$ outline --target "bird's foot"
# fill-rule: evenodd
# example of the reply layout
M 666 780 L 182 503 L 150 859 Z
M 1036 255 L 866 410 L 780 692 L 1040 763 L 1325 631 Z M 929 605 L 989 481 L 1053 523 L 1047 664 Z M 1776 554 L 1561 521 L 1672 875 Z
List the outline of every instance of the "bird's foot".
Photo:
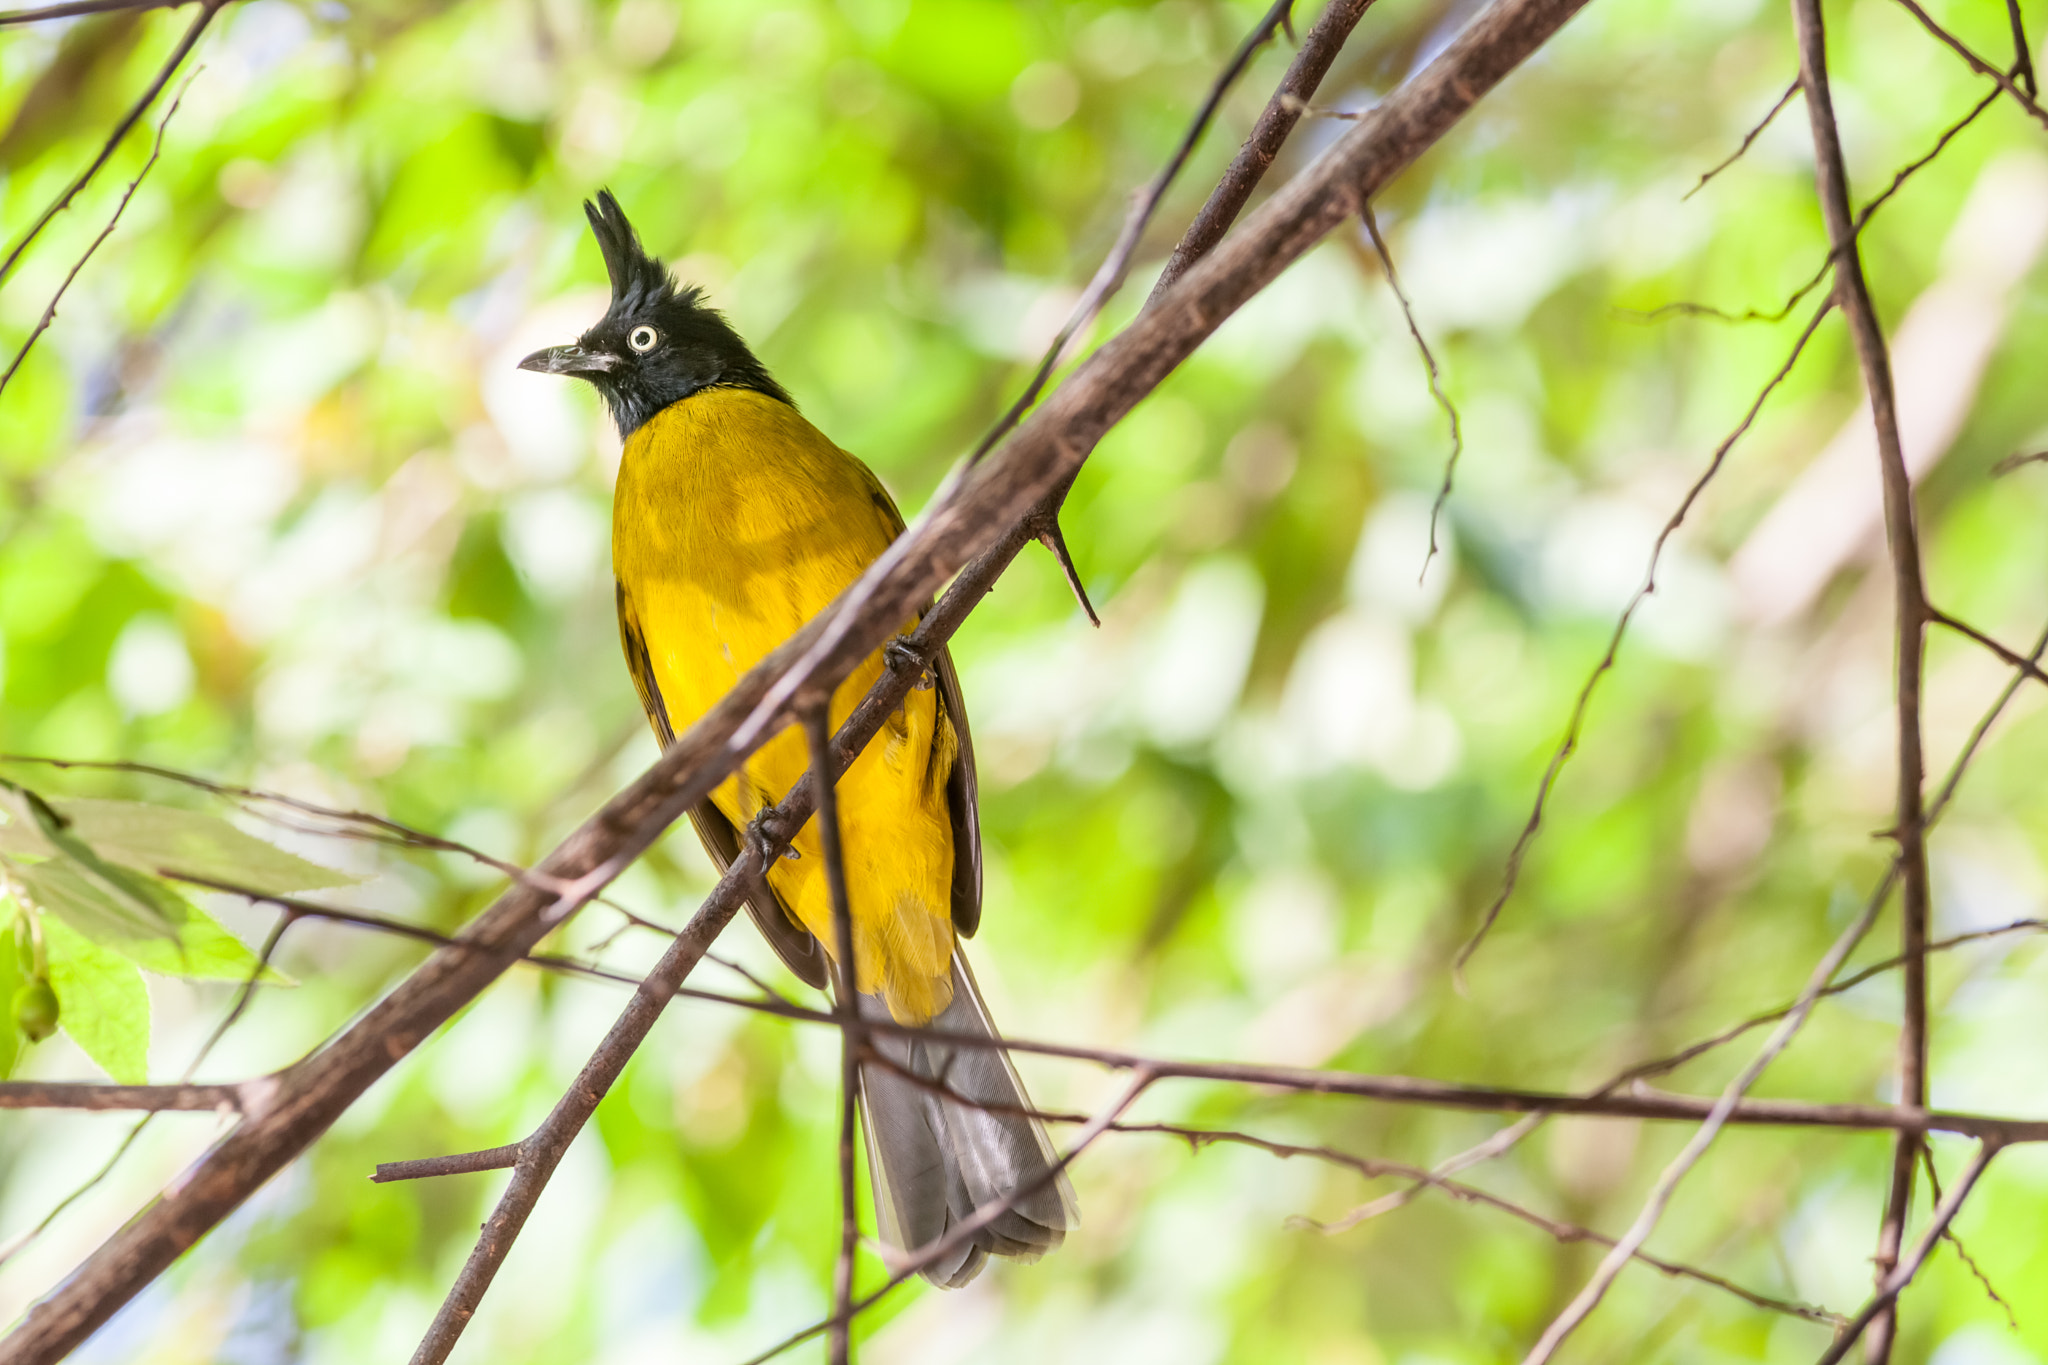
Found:
M 910 643 L 907 636 L 897 636 L 887 642 L 883 649 L 886 664 L 894 672 L 914 672 L 916 676 L 915 690 L 930 690 L 935 684 L 927 659 Z
M 779 818 L 774 806 L 764 806 L 746 825 L 744 837 L 749 847 L 755 852 L 758 862 L 763 869 L 773 865 L 776 856 L 771 850 L 780 847 L 780 857 L 797 861 L 801 855 L 791 842 L 796 832 L 786 828 L 784 821 Z

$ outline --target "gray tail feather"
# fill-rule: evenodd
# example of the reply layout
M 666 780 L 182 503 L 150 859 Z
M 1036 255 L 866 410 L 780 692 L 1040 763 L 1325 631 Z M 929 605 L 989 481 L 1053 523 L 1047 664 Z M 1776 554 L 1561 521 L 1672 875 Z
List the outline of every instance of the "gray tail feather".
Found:
M 975 1277 L 990 1254 L 1030 1261 L 1060 1246 L 1068 1229 L 1078 1224 L 1078 1209 L 1065 1172 L 1053 1174 L 1057 1158 L 1041 1122 L 1028 1115 L 1031 1103 L 1006 1053 L 998 1049 L 957 1048 L 911 1035 L 875 1034 L 872 1046 L 898 1068 L 871 1064 L 862 1069 L 861 1081 L 867 1150 L 883 1239 L 905 1251 L 929 1244 L 985 1206 L 1008 1199 L 1012 1206 L 943 1260 L 923 1268 L 925 1278 L 945 1288 L 961 1287 Z M 998 1037 L 965 959 L 956 944 L 952 962 L 953 1002 L 931 1022 L 934 1030 Z M 862 996 L 858 1004 L 864 1016 L 887 1020 L 887 1009 L 876 996 Z M 963 1097 L 965 1103 L 908 1077 L 903 1072 Z

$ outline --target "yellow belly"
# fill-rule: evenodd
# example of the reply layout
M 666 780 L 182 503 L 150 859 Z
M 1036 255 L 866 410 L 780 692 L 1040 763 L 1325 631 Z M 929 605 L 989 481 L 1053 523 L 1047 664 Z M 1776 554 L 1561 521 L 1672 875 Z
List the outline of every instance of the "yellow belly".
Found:
M 636 431 L 626 444 L 615 496 L 613 565 L 646 641 L 649 666 L 675 733 L 686 730 L 725 694 L 740 676 L 838 595 L 901 531 L 899 518 L 871 474 L 786 404 L 749 390 L 713 388 L 668 407 Z M 932 691 L 915 691 L 838 782 L 858 987 L 881 994 L 897 1021 L 923 1024 L 950 1002 L 952 835 L 945 790 L 958 742 Z M 719 810 L 741 828 L 764 806 L 779 801 L 809 766 L 803 735 L 791 727 L 766 743 L 712 795 Z M 837 958 L 820 839 L 814 820 L 793 841 L 800 858 L 778 861 L 768 879 L 795 915 Z M 836 730 L 885 668 L 877 650 L 837 688 L 829 711 Z

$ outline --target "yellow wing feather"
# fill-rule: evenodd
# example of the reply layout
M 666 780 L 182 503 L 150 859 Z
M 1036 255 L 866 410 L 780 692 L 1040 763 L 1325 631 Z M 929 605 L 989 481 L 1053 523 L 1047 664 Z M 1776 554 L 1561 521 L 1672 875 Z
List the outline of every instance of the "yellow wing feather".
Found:
M 785 403 L 746 389 L 712 389 L 670 406 L 638 429 L 626 444 L 614 502 L 614 566 L 622 592 L 632 600 L 654 685 L 675 734 L 695 723 L 751 667 L 839 594 L 901 532 L 901 518 L 872 474 Z M 951 997 L 953 829 L 945 790 L 958 752 L 958 739 L 933 690 L 915 691 L 838 783 L 859 989 L 879 993 L 898 1022 L 920 1025 L 945 1008 Z M 809 763 L 803 737 L 791 728 L 765 743 L 711 798 L 721 812 L 740 828 L 800 779 Z M 813 821 L 793 841 L 801 857 L 777 862 L 768 879 L 797 919 L 837 957 L 819 835 Z M 833 695 L 830 721 L 837 728 L 885 668 L 879 650 L 854 670 Z

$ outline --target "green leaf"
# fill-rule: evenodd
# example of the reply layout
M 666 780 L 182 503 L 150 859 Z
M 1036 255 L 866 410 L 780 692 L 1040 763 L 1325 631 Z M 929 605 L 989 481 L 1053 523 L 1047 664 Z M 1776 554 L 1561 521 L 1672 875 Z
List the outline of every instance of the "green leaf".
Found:
M 138 968 L 124 956 L 91 940 L 59 920 L 45 916 L 42 923 L 50 980 L 60 1003 L 62 1028 L 116 1083 L 139 1084 L 146 1082 L 150 1019 L 148 992 Z
M 258 958 L 249 948 L 206 913 L 189 906 L 175 943 L 160 938 L 104 940 L 106 945 L 152 973 L 196 979 L 247 982 L 258 967 Z M 296 985 L 293 979 L 265 964 L 258 979 L 265 984 Z
M 61 920 L 88 937 L 101 942 L 158 938 L 168 947 L 176 942 L 177 926 L 191 912 L 190 907 L 163 888 L 129 870 L 102 864 L 105 876 L 91 879 L 72 861 L 53 859 L 41 863 L 15 866 L 13 876 L 34 906 Z M 145 900 L 154 912 L 147 917 L 136 910 L 137 900 Z M 109 891 L 108 882 L 116 882 L 127 894 L 117 896 Z
M 68 894 L 68 903 L 90 923 L 121 923 L 124 936 L 160 935 L 171 939 L 183 914 L 183 902 L 149 880 L 104 860 L 70 828 L 71 822 L 35 792 L 0 779 L 0 807 L 8 810 L 11 824 L 27 825 L 52 852 L 50 861 L 22 871 L 25 889 L 32 875 L 59 868 L 71 873 L 69 881 L 85 886 L 89 895 Z M 27 888 L 29 896 L 43 908 L 65 913 L 56 906 L 40 899 L 35 889 Z M 67 885 L 53 885 L 52 894 L 66 895 Z
M 154 804 L 100 799 L 64 799 L 52 803 L 70 822 L 70 830 L 110 862 L 150 874 L 184 873 L 262 894 L 283 894 L 355 884 L 363 878 L 310 862 L 251 835 L 216 816 Z
M 0 997 L 11 1001 L 15 993 L 28 981 L 22 971 L 15 936 L 23 926 L 23 921 L 9 901 L 0 898 L 0 916 L 10 921 L 7 928 L 0 932 Z M 9 1076 L 22 1051 L 23 1037 L 11 1018 L 0 1024 L 0 1080 Z

